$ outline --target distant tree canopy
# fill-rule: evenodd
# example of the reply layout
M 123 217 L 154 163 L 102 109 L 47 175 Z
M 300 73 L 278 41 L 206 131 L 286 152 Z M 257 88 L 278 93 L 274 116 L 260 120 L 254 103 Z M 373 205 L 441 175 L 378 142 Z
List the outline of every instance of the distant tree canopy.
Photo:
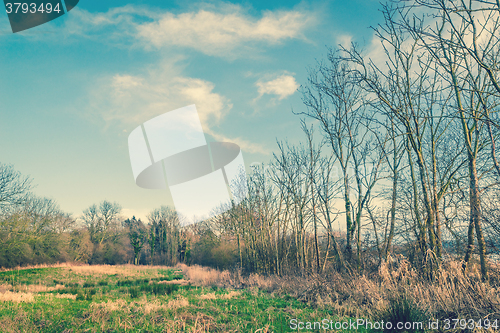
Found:
M 118 203 L 105 200 L 90 206 L 76 219 L 69 214 L 63 212 L 53 199 L 37 197 L 31 191 L 31 179 L 22 175 L 10 165 L 0 164 L 0 267 L 13 267 L 22 265 L 74 261 L 96 264 L 109 264 L 132 263 L 173 265 L 178 262 L 189 262 L 191 254 L 189 232 L 181 231 L 177 214 L 167 206 L 153 210 L 148 216 L 148 224 L 144 224 L 141 220 L 134 217 L 126 220 L 121 214 L 121 208 Z M 150 255 L 146 256 L 147 251 Z
M 136 266 L 139 262 L 139 255 L 141 251 L 143 246 L 147 239 L 147 231 L 145 226 L 140 219 L 137 220 L 133 215 L 132 219 L 128 219 L 124 221 L 124 226 L 129 229 L 128 233 L 129 239 L 134 252 L 134 263 Z
M 0 164 L 0 212 L 3 214 L 12 208 L 23 203 L 31 188 L 31 179 L 23 176 L 18 172 L 14 170 L 13 165 Z
M 70 258 L 65 245 L 67 239 L 64 233 L 72 229 L 73 221 L 69 215 L 62 212 L 55 201 L 51 199 L 37 197 L 31 193 L 31 180 L 14 170 L 13 166 L 0 164 L 0 267 L 11 267 L 26 264 L 48 263 L 67 260 Z

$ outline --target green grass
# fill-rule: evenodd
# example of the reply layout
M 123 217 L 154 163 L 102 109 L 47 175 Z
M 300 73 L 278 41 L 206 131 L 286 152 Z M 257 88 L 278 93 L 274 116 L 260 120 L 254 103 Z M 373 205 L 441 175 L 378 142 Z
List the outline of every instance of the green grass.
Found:
M 12 285 L 12 291 L 21 290 L 28 285 L 35 284 L 48 287 L 48 290 L 35 292 L 33 302 L 0 301 L 0 332 L 96 332 L 179 332 L 183 331 L 216 332 L 291 332 L 289 320 L 296 318 L 302 321 L 316 321 L 326 318 L 338 320 L 332 310 L 316 308 L 291 297 L 282 297 L 255 289 L 233 290 L 214 287 L 200 287 L 162 282 L 183 279 L 182 273 L 177 270 L 151 268 L 135 271 L 125 267 L 123 274 L 99 274 L 95 276 L 63 268 L 47 268 L 23 270 L 0 273 L 0 278 L 6 283 Z M 15 285 L 9 282 L 15 281 Z
M 47 279 L 58 272 L 59 268 L 45 268 L 41 269 L 30 269 L 14 270 L 10 271 L 0 272 L 0 284 L 5 283 L 13 285 L 18 284 L 26 285 L 43 283 L 52 282 L 49 284 L 55 285 L 56 283 L 60 283 L 60 281 L 56 279 L 52 279 L 52 281 L 48 281 Z

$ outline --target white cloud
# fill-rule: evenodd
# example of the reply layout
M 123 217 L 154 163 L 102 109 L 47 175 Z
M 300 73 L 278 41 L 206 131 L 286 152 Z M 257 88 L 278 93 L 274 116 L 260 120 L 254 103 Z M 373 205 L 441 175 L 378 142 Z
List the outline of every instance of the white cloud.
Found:
M 97 38 L 103 41 L 114 40 L 119 43 L 129 43 L 138 44 L 147 49 L 153 48 L 162 48 L 174 46 L 195 49 L 205 54 L 226 57 L 232 57 L 236 54 L 243 56 L 250 49 L 256 47 L 256 43 L 278 44 L 288 39 L 306 39 L 303 32 L 317 20 L 312 12 L 291 10 L 287 11 L 266 11 L 259 17 L 254 17 L 246 14 L 240 5 L 223 4 L 217 8 L 205 9 L 177 14 L 166 12 L 153 11 L 147 7 L 134 6 L 130 5 L 114 8 L 105 13 L 91 13 L 78 7 L 73 10 L 65 25 L 65 31 L 71 35 L 79 35 L 88 38 Z M 123 36 L 132 37 L 123 40 Z
M 236 144 L 240 147 L 242 151 L 249 153 L 258 153 L 266 155 L 270 154 L 269 150 L 262 146 L 251 142 L 240 137 L 233 138 L 229 138 L 221 134 L 217 133 L 213 131 L 210 131 L 210 135 L 217 141 L 224 142 L 232 142 Z
M 386 64 L 387 58 L 386 52 L 384 48 L 384 45 L 380 39 L 374 34 L 372 37 L 371 41 L 367 48 L 367 59 L 370 59 L 377 67 L 382 68 L 386 68 Z M 390 49 L 390 45 L 385 45 Z
M 138 26 L 138 37 L 158 48 L 173 45 L 189 47 L 210 55 L 224 55 L 227 51 L 232 51 L 244 43 L 260 41 L 272 44 L 279 43 L 286 39 L 304 38 L 302 31 L 313 22 L 313 17 L 302 12 L 294 11 L 265 12 L 261 19 L 257 19 L 243 15 L 239 6 L 231 6 L 232 11 L 223 13 L 203 10 L 175 15 L 171 13 L 166 13 L 158 20 L 150 23 L 146 23 Z
M 336 43 L 339 44 L 345 48 L 349 49 L 351 46 L 352 41 L 353 37 L 352 35 L 348 35 L 344 34 L 345 35 L 340 35 L 336 37 Z
M 213 91 L 215 87 L 213 83 L 201 79 L 182 76 L 179 70 L 172 64 L 164 64 L 144 75 L 117 74 L 111 77 L 106 77 L 102 79 L 100 84 L 93 89 L 92 94 L 94 109 L 107 123 L 118 122 L 124 124 L 134 124 L 141 123 L 159 114 L 191 104 L 196 104 L 202 125 L 208 128 L 210 124 L 217 124 L 226 112 L 230 110 L 232 105 L 228 99 Z
M 105 12 L 92 13 L 79 7 L 73 9 L 65 22 L 65 26 L 63 31 L 70 35 L 78 35 L 89 38 L 95 37 L 102 38 L 103 41 L 106 41 L 110 38 L 128 36 L 133 35 L 136 31 L 137 25 L 145 21 L 149 21 L 161 18 L 157 13 L 145 7 L 126 5 L 127 6 L 113 8 Z
M 299 86 L 293 76 L 288 74 L 282 74 L 282 75 L 272 80 L 265 81 L 261 80 L 256 83 L 258 90 L 259 94 L 258 98 L 262 97 L 265 94 L 275 95 L 278 96 L 278 99 L 281 100 L 295 93 Z
M 187 77 L 180 75 L 180 69 L 173 63 L 166 63 L 142 75 L 118 74 L 102 78 L 100 84 L 96 85 L 91 92 L 91 101 L 92 114 L 104 120 L 107 126 L 118 125 L 124 127 L 127 132 L 142 123 L 160 114 L 195 103 L 204 132 L 210 135 L 218 141 L 226 141 L 238 143 L 244 151 L 266 153 L 268 152 L 260 146 L 239 138 L 234 139 L 228 138 L 214 130 L 213 127 L 218 125 L 224 117 L 232 108 L 232 104 L 230 100 L 214 91 L 215 85 L 211 82 L 196 78 Z

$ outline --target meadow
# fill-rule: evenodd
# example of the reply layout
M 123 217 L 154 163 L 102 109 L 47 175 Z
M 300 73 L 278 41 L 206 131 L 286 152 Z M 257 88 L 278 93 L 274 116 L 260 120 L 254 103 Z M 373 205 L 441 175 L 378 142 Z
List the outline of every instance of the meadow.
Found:
M 481 283 L 479 270 L 471 278 L 463 275 L 456 263 L 451 262 L 435 273 L 434 282 L 422 281 L 405 261 L 392 265 L 384 264 L 374 276 L 352 276 L 348 278 L 339 274 L 278 277 L 253 274 L 246 276 L 237 271 L 221 271 L 206 267 L 179 265 L 175 267 L 119 265 L 82 265 L 62 264 L 49 266 L 13 269 L 0 272 L 0 332 L 62 332 L 66 333 L 87 332 L 289 332 L 293 331 L 310 332 L 340 331 L 344 332 L 387 331 L 366 328 L 331 330 L 335 323 L 343 323 L 360 319 L 375 321 L 427 322 L 455 318 L 479 321 L 489 319 L 492 325 L 500 310 L 500 289 L 494 275 L 490 285 Z M 304 325 L 320 321 L 322 326 L 326 318 L 332 326 L 327 329 L 323 326 L 309 329 Z M 484 325 L 467 331 L 494 331 L 493 326 L 486 330 Z M 437 331 L 425 329 L 393 330 L 398 332 L 409 331 Z M 465 331 L 459 326 L 446 332 Z M 299 330 L 299 321 L 305 326 Z
M 230 286 L 232 280 L 228 273 L 199 267 L 183 269 L 158 266 L 57 265 L 53 266 L 12 270 L 0 272 L 0 332 L 7 332 L 213 332 L 289 332 L 289 322 L 292 317 L 307 319 L 322 318 L 335 318 L 333 311 L 326 309 L 319 310 L 295 298 L 268 292 L 258 287 L 263 281 L 255 281 L 247 289 L 240 285 L 238 289 Z M 228 287 L 219 284 L 225 279 Z

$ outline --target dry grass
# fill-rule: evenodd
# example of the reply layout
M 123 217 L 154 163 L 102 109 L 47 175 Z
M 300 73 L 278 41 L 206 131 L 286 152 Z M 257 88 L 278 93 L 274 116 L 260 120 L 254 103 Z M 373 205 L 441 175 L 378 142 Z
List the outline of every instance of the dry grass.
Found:
M 4 302 L 7 301 L 11 301 L 17 303 L 23 302 L 27 303 L 31 303 L 35 301 L 34 295 L 30 292 L 26 293 L 22 292 L 15 292 L 7 291 L 3 293 L 0 293 L 0 301 Z
M 91 308 L 96 309 L 102 309 L 103 311 L 104 312 L 109 313 L 120 310 L 126 307 L 128 307 L 129 303 L 122 299 L 117 299 L 119 300 L 107 301 L 108 302 L 95 303 L 91 304 Z
M 1 293 L 12 290 L 12 285 L 8 284 L 7 284 L 3 283 L 5 284 L 0 284 L 0 293 Z
M 240 296 L 241 294 L 240 292 L 232 290 L 233 291 L 229 291 L 229 293 L 225 294 L 221 294 L 217 295 L 214 293 L 203 294 L 199 296 L 199 299 L 204 299 L 204 300 L 208 299 L 212 300 L 219 299 L 231 299 L 234 297 Z
M 189 306 L 189 301 L 185 298 L 181 296 L 178 296 L 176 299 L 172 300 L 169 301 L 167 307 L 170 309 L 176 309 L 185 307 Z
M 58 263 L 54 264 L 42 264 L 32 265 L 20 266 L 12 268 L 4 268 L 0 267 L 0 272 L 14 271 L 22 269 L 30 269 L 45 268 L 64 267 L 71 267 L 80 264 L 74 263 Z
M 34 284 L 30 285 L 21 285 L 14 287 L 15 290 L 21 292 L 28 292 L 37 293 L 41 292 L 52 291 L 62 289 L 64 288 L 64 285 L 57 284 L 59 285 L 49 287 L 45 285 L 41 284 Z
M 451 261 L 444 263 L 440 269 L 436 271 L 436 276 L 433 281 L 422 279 L 408 261 L 403 260 L 397 267 L 392 267 L 386 264 L 382 265 L 378 272 L 369 277 L 363 275 L 359 276 L 349 276 L 336 273 L 331 273 L 324 276 L 313 276 L 306 278 L 284 278 L 278 293 L 286 293 L 321 307 L 333 307 L 340 315 L 353 316 L 384 317 L 388 310 L 398 306 L 403 302 L 411 307 L 412 311 L 424 315 L 428 318 L 466 318 L 483 319 L 492 314 L 500 314 L 500 286 L 482 283 L 478 272 L 474 268 L 467 277 L 462 272 L 460 263 Z M 496 271 L 491 275 L 499 275 Z
M 237 291 L 229 291 L 229 293 L 220 295 L 219 298 L 222 299 L 232 299 L 233 297 L 237 297 L 241 295 L 241 293 Z
M 190 281 L 183 279 L 178 279 L 180 280 L 163 281 L 159 281 L 158 284 L 174 284 L 183 285 L 187 285 L 191 282 Z
M 199 286 L 211 286 L 239 288 L 248 288 L 255 293 L 260 289 L 278 295 L 290 295 L 321 308 L 331 308 L 340 316 L 358 317 L 362 316 L 374 318 L 382 317 L 402 304 L 409 306 L 416 315 L 423 315 L 427 318 L 467 318 L 479 319 L 500 313 L 500 272 L 497 266 L 492 266 L 490 273 L 492 282 L 488 284 L 482 283 L 477 266 L 472 266 L 465 276 L 462 270 L 461 263 L 450 260 L 445 262 L 435 272 L 433 280 L 423 279 L 407 260 L 403 259 L 391 264 L 382 264 L 377 272 L 370 275 L 350 275 L 333 272 L 322 275 L 313 275 L 306 277 L 287 276 L 283 277 L 272 276 L 266 277 L 254 273 L 245 278 L 238 272 L 219 271 L 206 267 L 177 265 L 192 284 Z M 202 299 L 217 299 L 215 292 L 199 296 Z
M 207 267 L 203 267 L 198 265 L 188 266 L 184 264 L 178 264 L 176 267 L 181 269 L 183 274 L 193 285 L 202 286 L 208 286 L 215 285 L 221 281 L 221 278 L 224 273 L 221 273 L 220 271 Z
M 127 270 L 136 272 L 141 271 L 146 271 L 152 267 L 148 266 L 120 265 L 91 265 L 79 263 L 65 262 L 66 263 L 46 264 L 30 265 L 24 266 L 20 266 L 13 268 L 0 268 L 0 272 L 13 271 L 24 269 L 51 268 L 62 268 L 76 272 L 81 274 L 90 275 L 90 274 L 109 275 L 120 273 Z M 170 268 L 165 266 L 153 266 L 156 268 Z
M 13 271 L 28 269 L 47 268 L 63 268 L 66 270 L 74 272 L 78 274 L 85 275 L 101 276 L 117 274 L 126 277 L 134 277 L 141 273 L 145 274 L 152 271 L 150 269 L 172 269 L 172 267 L 166 266 L 136 266 L 131 264 L 119 265 L 92 265 L 77 263 L 65 262 L 67 263 L 47 264 L 43 264 L 23 266 L 12 268 L 0 268 L 0 272 Z
M 32 322 L 30 318 L 30 313 L 26 311 L 19 307 L 16 311 L 15 316 L 11 317 L 7 317 L 0 321 L 0 331 L 3 333 L 17 333 L 21 332 L 26 333 L 38 333 Z
M 216 293 L 209 293 L 207 294 L 203 294 L 199 296 L 199 299 L 205 300 L 209 299 L 211 300 L 215 300 L 217 298 L 215 294 Z
M 266 277 L 256 274 L 252 274 L 246 278 L 238 271 L 234 272 L 230 272 L 226 270 L 221 271 L 208 267 L 204 267 L 197 265 L 188 266 L 184 264 L 179 264 L 174 267 L 182 270 L 183 275 L 188 279 L 189 283 L 196 286 L 216 286 L 222 288 L 227 288 L 229 287 L 239 289 L 249 287 L 257 287 L 262 290 L 271 291 L 278 288 L 283 279 L 276 277 Z
M 100 277 L 108 275 L 119 275 L 125 277 L 134 277 L 141 273 L 145 274 L 152 269 L 151 267 L 145 266 L 123 265 L 114 265 L 116 266 L 108 265 L 69 265 L 63 268 L 76 273 L 83 275 L 89 275 L 96 276 Z M 156 266 L 153 268 L 168 268 L 161 266 Z
M 151 314 L 152 313 L 156 313 L 161 310 L 166 310 L 166 305 L 161 303 L 157 300 L 153 301 L 151 301 L 145 304 L 143 308 L 144 314 L 147 315 Z
M 55 296 L 56 298 L 65 299 L 69 299 L 76 300 L 76 296 L 78 295 L 68 294 L 56 294 Z

